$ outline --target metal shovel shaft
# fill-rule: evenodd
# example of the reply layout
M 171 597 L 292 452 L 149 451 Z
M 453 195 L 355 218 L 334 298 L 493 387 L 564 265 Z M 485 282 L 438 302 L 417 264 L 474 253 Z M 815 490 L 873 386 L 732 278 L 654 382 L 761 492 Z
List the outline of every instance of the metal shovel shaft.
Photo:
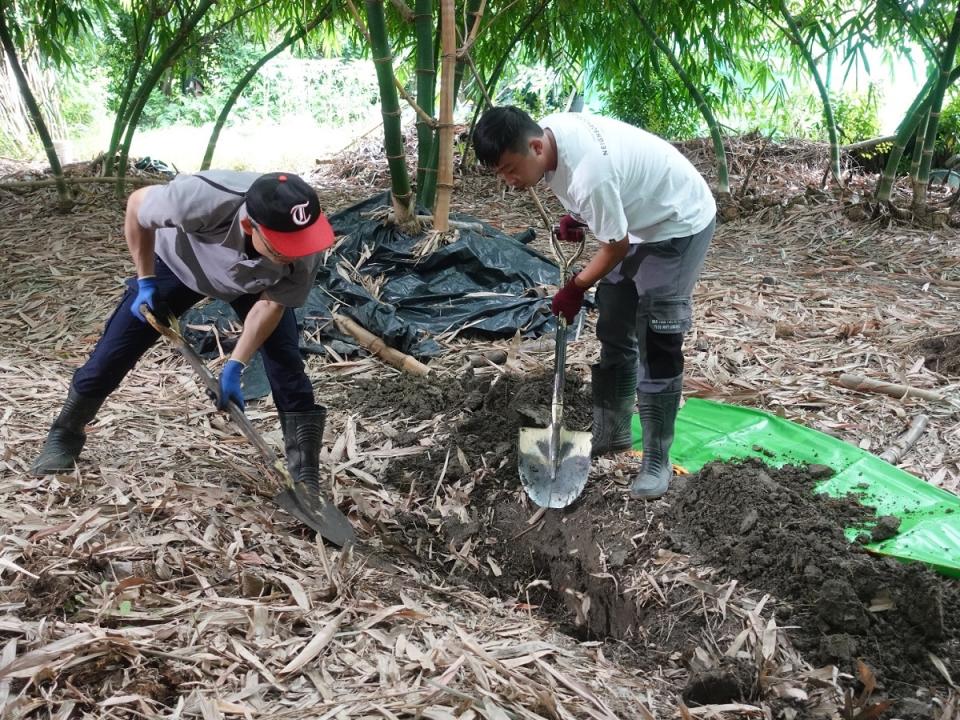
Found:
M 555 347 L 555 365 L 553 383 L 553 391 L 551 409 L 551 436 L 549 460 L 556 476 L 560 461 L 561 431 L 563 427 L 565 371 L 567 324 L 565 318 L 558 316 Z
M 555 337 L 555 364 L 550 426 L 545 429 L 526 427 L 520 429 L 518 444 L 518 456 L 520 478 L 528 496 L 541 507 L 558 508 L 566 507 L 580 496 L 589 477 L 592 433 L 566 430 L 563 426 L 567 325 L 566 319 L 562 315 L 557 318 L 557 329 Z M 585 244 L 582 239 L 574 257 L 567 257 L 540 201 L 533 189 L 529 188 L 530 194 L 544 222 L 561 274 L 561 283 L 567 283 L 572 263 L 583 253 Z
M 287 487 L 273 499 L 285 510 L 326 539 L 339 546 L 355 542 L 355 535 L 350 522 L 334 505 L 319 497 L 311 497 L 294 481 L 285 464 L 265 441 L 241 408 L 233 402 L 228 402 L 228 411 L 231 418 L 248 440 L 257 448 L 268 467 L 279 475 Z M 171 342 L 188 362 L 214 397 L 220 393 L 219 382 L 199 355 L 179 331 L 174 318 L 170 325 L 163 325 L 145 305 L 140 308 L 144 316 L 155 330 Z

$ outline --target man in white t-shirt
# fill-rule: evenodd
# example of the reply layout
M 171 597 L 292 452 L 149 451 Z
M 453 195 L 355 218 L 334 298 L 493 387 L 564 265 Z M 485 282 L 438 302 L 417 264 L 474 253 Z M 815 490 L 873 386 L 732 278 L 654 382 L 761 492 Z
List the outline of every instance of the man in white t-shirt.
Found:
M 595 456 L 631 448 L 631 418 L 636 396 L 643 432 L 643 460 L 640 473 L 631 483 L 631 495 L 644 498 L 658 498 L 666 492 L 673 472 L 669 457 L 683 382 L 683 336 L 692 324 L 692 293 L 715 228 L 716 205 L 708 185 L 693 165 L 666 141 L 643 130 L 612 119 L 576 113 L 556 113 L 537 122 L 517 107 L 498 107 L 484 113 L 477 125 L 472 140 L 478 160 L 516 188 L 531 188 L 543 178 L 570 214 L 560 219 L 559 239 L 578 243 L 587 227 L 602 244 L 591 260 L 553 297 L 552 311 L 572 322 L 581 308 L 585 292 L 595 284 L 598 309 L 597 335 L 601 343 L 601 361 L 592 368 L 594 408 L 593 445 Z

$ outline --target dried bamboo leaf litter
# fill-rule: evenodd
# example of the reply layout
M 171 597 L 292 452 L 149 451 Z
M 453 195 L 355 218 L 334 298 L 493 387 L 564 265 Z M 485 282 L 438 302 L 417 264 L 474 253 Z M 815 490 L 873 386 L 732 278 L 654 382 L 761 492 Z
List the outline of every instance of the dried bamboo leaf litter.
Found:
M 0 491 L 0 697 L 6 717 L 217 717 L 672 717 L 693 663 L 682 657 L 645 671 L 598 641 L 577 641 L 543 620 L 536 608 L 489 598 L 415 561 L 426 547 L 398 547 L 393 532 L 412 508 L 443 505 L 450 514 L 469 501 L 469 486 L 448 481 L 466 460 L 446 453 L 449 428 L 464 408 L 451 407 L 427 418 L 360 410 L 344 398 L 352 383 L 396 374 L 374 359 L 309 358 L 319 398 L 332 408 L 323 454 L 334 496 L 373 549 L 348 555 L 323 548 L 270 506 L 256 454 L 207 403 L 187 368 L 163 346 L 150 352 L 91 424 L 84 461 L 75 474 L 36 480 L 25 473 L 67 389 L 70 375 L 90 350 L 130 268 L 121 232 L 122 208 L 106 186 L 78 189 L 79 205 L 71 215 L 54 215 L 51 189 L 24 196 L 0 191 Z M 960 423 L 949 407 L 846 390 L 832 382 L 842 371 L 954 394 L 960 378 L 929 369 L 922 347 L 932 337 L 955 333 L 960 295 L 960 249 L 956 232 L 866 222 L 851 218 L 852 194 L 809 192 L 824 167 L 815 153 L 802 163 L 757 162 L 750 183 L 765 200 L 721 225 L 697 294 L 697 322 L 688 342 L 688 392 L 768 409 L 879 453 L 901 435 L 917 412 L 931 416 L 928 429 L 900 464 L 929 482 L 956 491 L 960 478 Z M 771 681 L 759 700 L 690 711 L 695 717 L 748 717 L 768 712 L 774 696 L 801 698 L 810 706 L 838 707 L 837 677 L 806 665 L 775 623 L 775 599 L 760 598 L 684 558 L 666 555 L 638 568 L 631 589 L 639 602 L 704 610 L 713 634 L 702 641 L 701 652 L 758 654 Z M 455 207 L 513 231 L 540 224 L 525 195 L 498 186 L 488 175 L 459 171 Z M 483 376 L 548 367 L 550 342 L 472 341 L 456 335 L 441 339 L 451 350 L 435 364 L 440 379 L 459 377 L 470 356 L 502 349 L 506 364 L 480 363 L 474 372 Z M 328 172 L 313 177 L 326 209 L 339 208 L 369 195 L 385 174 L 357 181 Z M 437 460 L 431 483 L 395 488 L 382 482 L 389 464 L 427 452 Z M 585 377 L 599 350 L 589 329 L 570 350 L 571 372 Z M 497 560 L 479 547 L 443 548 L 451 566 L 477 563 L 495 575 Z M 267 400 L 250 413 L 272 443 L 281 444 L 275 412 Z M 755 149 L 741 147 L 733 184 L 750 167 Z M 552 213 L 561 213 L 554 200 L 541 192 Z

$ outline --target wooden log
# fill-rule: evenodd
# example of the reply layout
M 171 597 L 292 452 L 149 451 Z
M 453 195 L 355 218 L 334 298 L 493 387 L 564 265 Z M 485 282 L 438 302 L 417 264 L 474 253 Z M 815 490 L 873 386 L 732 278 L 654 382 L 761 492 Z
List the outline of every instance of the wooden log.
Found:
M 864 392 L 871 392 L 885 394 L 900 399 L 904 399 L 908 397 L 915 397 L 936 402 L 948 402 L 948 400 L 938 393 L 930 390 L 899 384 L 880 381 L 857 375 L 844 373 L 839 377 L 839 384 L 849 389 Z
M 339 328 L 357 340 L 363 347 L 388 364 L 409 373 L 420 376 L 429 374 L 430 368 L 409 355 L 386 345 L 384 341 L 370 332 L 348 317 L 333 313 L 333 318 Z

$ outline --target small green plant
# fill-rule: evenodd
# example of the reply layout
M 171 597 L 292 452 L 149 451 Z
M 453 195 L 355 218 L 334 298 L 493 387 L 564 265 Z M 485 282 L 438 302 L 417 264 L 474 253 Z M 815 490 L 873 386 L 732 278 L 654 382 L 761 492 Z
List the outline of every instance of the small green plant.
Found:
M 661 74 L 649 76 L 637 72 L 616 78 L 602 94 L 606 112 L 623 121 L 670 139 L 687 139 L 702 133 L 703 129 L 699 111 L 691 97 L 674 71 L 666 66 L 661 66 Z
M 567 98 L 572 90 L 572 87 L 559 71 L 551 70 L 541 66 L 522 66 L 517 68 L 512 76 L 507 78 L 500 84 L 496 100 L 498 105 L 514 105 L 524 110 L 536 119 L 551 113 L 564 110 Z
M 937 140 L 934 152 L 934 161 L 936 166 L 941 166 L 960 152 L 960 91 L 954 90 L 947 99 L 942 108 L 939 121 Z

